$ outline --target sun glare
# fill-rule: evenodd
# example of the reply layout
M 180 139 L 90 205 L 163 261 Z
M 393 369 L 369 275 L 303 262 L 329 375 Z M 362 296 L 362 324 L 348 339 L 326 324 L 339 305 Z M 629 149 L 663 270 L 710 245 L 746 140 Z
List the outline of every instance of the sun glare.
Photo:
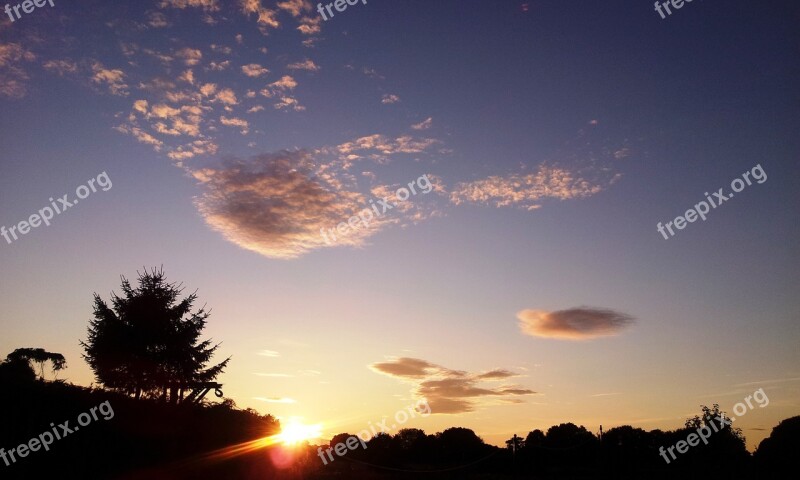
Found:
M 320 424 L 312 425 L 306 425 L 296 420 L 292 420 L 282 427 L 281 433 L 277 435 L 278 440 L 284 444 L 289 445 L 293 445 L 305 441 L 320 438 L 322 431 L 322 427 Z

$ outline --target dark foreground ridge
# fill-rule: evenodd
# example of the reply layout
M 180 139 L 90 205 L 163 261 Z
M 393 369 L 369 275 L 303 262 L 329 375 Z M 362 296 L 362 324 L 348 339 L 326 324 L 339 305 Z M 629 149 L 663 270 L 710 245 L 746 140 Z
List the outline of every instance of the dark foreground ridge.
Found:
M 418 429 L 404 429 L 394 435 L 379 434 L 368 442 L 366 450 L 359 448 L 324 466 L 317 454 L 319 446 L 305 444 L 291 449 L 262 442 L 236 453 L 230 447 L 247 445 L 279 432 L 280 425 L 273 417 L 250 410 L 238 410 L 230 400 L 215 404 L 172 404 L 154 399 L 139 399 L 103 390 L 81 387 L 58 381 L 44 381 L 0 368 L 0 380 L 6 388 L 0 404 L 5 421 L 0 434 L 0 446 L 7 451 L 55 429 L 66 420 L 72 432 L 51 444 L 48 451 L 29 452 L 7 467 L 0 459 L 0 478 L 17 479 L 75 478 L 98 479 L 227 479 L 428 478 L 463 479 L 514 478 L 549 479 L 616 478 L 775 478 L 779 471 L 790 472 L 789 460 L 797 450 L 800 436 L 800 416 L 784 420 L 762 444 L 754 455 L 750 455 L 735 432 L 714 434 L 707 446 L 700 444 L 667 465 L 659 455 L 658 448 L 685 439 L 692 427 L 668 432 L 643 430 L 627 426 L 610 429 L 601 437 L 571 423 L 551 427 L 547 432 L 534 430 L 525 437 L 510 438 L 507 449 L 487 445 L 470 429 L 454 427 L 431 436 Z M 103 415 L 80 430 L 76 428 L 78 415 L 106 402 L 113 408 L 113 416 L 105 421 Z M 346 440 L 350 434 L 339 434 L 331 442 L 331 447 Z

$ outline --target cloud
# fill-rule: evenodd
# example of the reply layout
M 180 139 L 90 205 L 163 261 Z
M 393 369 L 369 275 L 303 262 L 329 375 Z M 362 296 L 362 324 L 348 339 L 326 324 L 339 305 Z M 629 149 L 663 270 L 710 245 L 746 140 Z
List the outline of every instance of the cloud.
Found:
M 418 358 L 401 357 L 385 362 L 374 363 L 368 367 L 374 371 L 414 384 L 414 397 L 425 398 L 434 414 L 456 414 L 474 411 L 477 407 L 497 403 L 506 403 L 510 401 L 521 404 L 522 400 L 505 398 L 511 396 L 523 396 L 535 394 L 533 390 L 512 385 L 486 386 L 481 384 L 502 380 L 517 375 L 512 372 L 500 369 L 478 374 L 449 369 Z
M 317 174 L 311 152 L 299 150 L 264 154 L 247 161 L 230 160 L 220 167 L 195 170 L 193 174 L 205 192 L 196 199 L 196 204 L 208 225 L 239 246 L 272 258 L 294 258 L 309 251 L 327 245 L 319 230 L 339 223 L 355 214 L 355 210 L 365 203 L 363 194 L 343 188 L 333 177 Z M 344 244 L 359 245 L 369 230 L 363 229 L 341 240 Z
M 420 123 L 412 125 L 411 128 L 415 130 L 425 130 L 431 128 L 432 124 L 432 117 L 430 117 Z
M 153 146 L 156 151 L 160 151 L 164 143 L 137 127 L 133 127 L 124 125 L 119 126 L 113 128 L 119 132 L 132 135 L 139 142 Z
M 247 15 L 256 14 L 257 16 L 257 22 L 260 30 L 265 36 L 268 32 L 269 28 L 278 28 L 280 25 L 276 18 L 277 11 L 263 7 L 260 0 L 240 0 L 240 4 L 243 12 Z
M 18 43 L 10 43 L 6 44 L 0 44 L 0 95 L 18 99 L 23 98 L 27 93 L 27 83 L 29 76 L 25 70 L 19 65 L 24 61 L 29 62 L 33 61 L 37 58 L 35 54 Z
M 91 78 L 92 82 L 98 84 L 105 84 L 112 95 L 123 96 L 129 95 L 127 91 L 128 85 L 124 82 L 125 74 L 122 70 L 116 69 L 107 69 L 99 62 L 95 61 L 92 66 L 93 74 Z
M 220 62 L 213 62 L 213 61 L 209 63 L 208 70 L 215 71 L 222 71 L 226 69 L 231 63 L 228 59 L 224 61 Z
M 159 4 L 158 3 L 159 8 L 171 8 L 184 9 L 190 7 L 197 8 L 201 8 L 205 11 L 219 11 L 219 6 L 217 0 L 161 0 Z
M 309 0 L 287 0 L 277 3 L 277 7 L 288 12 L 293 16 L 296 17 L 300 16 L 303 12 L 309 12 L 312 10 L 312 6 Z
M 493 176 L 480 180 L 469 182 L 462 182 L 456 185 L 451 193 L 451 201 L 457 205 L 464 203 L 475 203 L 491 205 L 498 207 L 517 206 L 531 210 L 540 208 L 540 202 L 545 199 L 555 199 L 562 200 L 584 198 L 600 192 L 609 182 L 584 178 L 569 169 L 541 164 L 535 173 L 525 174 L 511 174 L 503 176 Z
M 400 101 L 400 97 L 396 95 L 392 94 L 384 94 L 382 98 L 382 99 L 381 103 L 386 104 L 392 104 L 396 103 Z
M 132 128 L 138 128 L 137 117 L 152 123 L 152 127 L 155 131 L 164 135 L 175 136 L 186 135 L 192 137 L 201 137 L 200 128 L 203 111 L 200 107 L 193 105 L 184 105 L 177 108 L 164 103 L 160 103 L 150 106 L 147 100 L 140 99 L 133 102 L 133 111 L 129 119 Z M 164 122 L 169 122 L 169 126 Z
M 78 72 L 78 67 L 76 63 L 70 60 L 49 60 L 42 64 L 43 68 L 60 76 L 64 76 L 66 74 L 74 74 Z
M 276 351 L 268 350 L 262 350 L 257 353 L 257 354 L 263 356 L 273 357 L 277 357 L 280 356 L 280 353 Z
M 162 28 L 166 27 L 170 25 L 166 17 L 163 13 L 159 12 L 151 12 L 147 15 L 148 19 L 147 24 L 153 28 Z
M 463 372 L 455 372 L 447 370 L 442 367 L 423 360 L 414 358 L 403 357 L 392 361 L 372 364 L 370 368 L 378 372 L 392 376 L 415 379 L 422 378 L 440 373 L 463 374 Z
M 298 402 L 293 399 L 286 397 L 268 397 L 270 398 L 262 397 L 253 397 L 254 399 L 270 403 L 274 403 L 293 404 Z
M 212 83 L 204 83 L 200 88 L 200 93 L 204 96 L 209 97 L 214 94 L 217 90 L 217 85 Z
M 190 66 L 197 65 L 202 58 L 202 52 L 198 49 L 186 48 L 182 48 L 175 53 L 175 56 L 184 60 L 185 65 Z
M 215 155 L 218 149 L 218 145 L 209 140 L 196 140 L 194 141 L 177 147 L 166 155 L 171 159 L 177 161 L 177 166 L 182 167 L 182 160 L 194 157 L 200 155 Z
M 322 29 L 321 27 L 323 19 L 319 16 L 313 17 L 306 17 L 301 17 L 301 24 L 297 28 L 302 34 L 307 35 L 312 35 L 320 33 Z M 310 46 L 317 38 L 311 38 L 303 41 L 304 46 Z
M 385 80 L 385 77 L 384 77 L 378 73 L 375 69 L 367 67 L 363 67 L 362 72 L 367 76 L 374 79 Z
M 186 69 L 177 79 L 183 81 L 192 85 L 194 85 L 195 80 L 193 72 L 191 69 Z
M 221 53 L 225 55 L 229 55 L 232 53 L 232 49 L 230 47 L 218 45 L 216 44 L 211 44 L 210 46 L 211 50 L 217 53 Z
M 540 310 L 521 310 L 517 315 L 522 333 L 533 336 L 548 338 L 570 340 L 586 340 L 599 337 L 616 335 L 634 322 L 634 318 L 626 314 L 607 309 L 581 307 L 551 312 Z
M 293 63 L 288 65 L 287 68 L 294 70 L 305 70 L 314 72 L 318 71 L 322 68 L 318 66 L 311 60 L 307 58 L 305 61 Z
M 249 77 L 258 77 L 262 75 L 265 75 L 269 73 L 268 69 L 256 63 L 252 63 L 251 64 L 243 65 L 241 69 L 244 74 Z
M 14 62 L 25 61 L 32 61 L 36 59 L 36 55 L 17 43 L 10 43 L 8 44 L 0 44 L 0 67 L 5 67 Z
M 373 178 L 351 175 L 343 168 L 346 162 L 337 157 L 334 149 L 327 147 L 316 150 L 293 150 L 262 154 L 246 160 L 230 159 L 222 162 L 219 166 L 193 169 L 189 173 L 198 181 L 203 194 L 195 199 L 195 204 L 208 225 L 236 245 L 271 258 L 289 259 L 298 257 L 316 249 L 344 246 L 359 247 L 365 245 L 370 237 L 392 225 L 406 225 L 427 219 L 438 213 L 430 203 L 419 197 L 413 201 L 395 198 L 393 189 L 386 185 L 376 185 Z M 367 210 L 372 211 L 379 208 L 376 202 L 371 209 L 368 201 L 383 198 L 395 207 L 378 213 L 348 230 L 346 234 L 330 234 L 338 225 Z M 431 192 L 436 180 L 431 175 Z M 364 187 L 363 182 L 370 182 L 369 190 Z
M 212 102 L 220 102 L 227 105 L 237 105 L 238 101 L 235 93 L 232 89 L 228 88 L 223 88 L 217 92 Z
M 513 377 L 518 375 L 514 373 L 507 370 L 501 369 L 497 369 L 477 375 L 476 378 L 481 379 L 501 379 Z
M 265 88 L 260 91 L 261 95 L 269 98 L 287 90 L 293 90 L 297 85 L 296 80 L 292 77 L 288 75 L 284 75 L 280 80 L 268 84 Z
M 249 130 L 249 125 L 248 121 L 240 118 L 234 117 L 225 117 L 224 115 L 220 117 L 220 121 L 223 125 L 228 126 L 240 127 L 242 135 L 248 134 Z
M 371 151 L 386 155 L 401 153 L 412 154 L 421 153 L 426 151 L 433 146 L 439 143 L 437 140 L 430 138 L 416 138 L 409 136 L 403 136 L 393 139 L 383 135 L 377 134 L 361 137 L 353 141 L 343 143 L 337 147 L 340 152 L 344 154 L 352 154 L 359 151 Z
M 274 104 L 275 109 L 284 109 L 298 111 L 305 111 L 306 107 L 299 104 L 299 103 L 294 97 L 288 96 L 283 96 L 278 103 Z

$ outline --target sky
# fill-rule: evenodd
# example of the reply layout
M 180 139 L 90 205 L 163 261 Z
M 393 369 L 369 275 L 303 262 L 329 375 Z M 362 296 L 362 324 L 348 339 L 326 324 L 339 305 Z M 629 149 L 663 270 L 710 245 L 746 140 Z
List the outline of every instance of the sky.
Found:
M 68 367 L 59 377 L 84 386 L 95 381 L 79 346 L 92 315 L 92 294 L 120 293 L 120 279 L 157 266 L 212 310 L 205 336 L 222 343 L 215 359 L 233 358 L 219 381 L 237 405 L 323 427 L 324 436 L 359 431 L 379 422 L 433 432 L 452 426 L 470 427 L 489 444 L 569 421 L 595 432 L 615 426 L 673 429 L 715 402 L 726 412 L 760 388 L 770 400 L 736 419 L 751 450 L 783 419 L 800 414 L 800 254 L 799 136 L 800 8 L 792 2 L 694 1 L 662 18 L 649 1 L 370 0 L 323 17 L 307 0 L 53 1 L 17 17 L 6 12 L 0 24 L 0 220 L 6 234 L 0 241 L 0 357 L 19 347 L 40 347 L 66 355 Z M 398 423 L 396 413 L 426 398 L 432 414 Z

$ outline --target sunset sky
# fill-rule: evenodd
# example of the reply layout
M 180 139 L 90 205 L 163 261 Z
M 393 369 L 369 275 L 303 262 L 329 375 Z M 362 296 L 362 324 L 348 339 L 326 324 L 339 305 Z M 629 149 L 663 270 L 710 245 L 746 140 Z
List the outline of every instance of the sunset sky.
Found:
M 105 299 L 144 268 L 159 267 L 212 310 L 205 336 L 223 342 L 215 359 L 233 358 L 219 382 L 240 407 L 323 426 L 324 437 L 361 430 L 426 397 L 433 414 L 402 424 L 432 433 L 451 426 L 469 427 L 490 444 L 570 420 L 594 432 L 626 424 L 647 429 L 677 429 L 704 404 L 718 403 L 725 412 L 761 387 L 771 402 L 736 420 L 752 450 L 781 419 L 800 414 L 800 175 L 800 40 L 797 2 L 693 1 L 663 20 L 647 1 L 463 0 L 368 0 L 324 20 L 307 0 L 55 0 L 13 21 L 4 13 L 0 24 L 0 226 L 9 229 L 105 172 L 111 183 L 11 243 L 0 237 L 0 359 L 17 347 L 40 347 L 66 355 L 68 367 L 59 377 L 84 386 L 94 382 L 78 342 L 85 338 L 95 291 Z M 657 229 L 759 165 L 765 176 L 666 240 Z M 398 205 L 327 240 L 321 235 L 385 199 Z M 412 182 L 417 192 L 398 202 L 394 192 Z

